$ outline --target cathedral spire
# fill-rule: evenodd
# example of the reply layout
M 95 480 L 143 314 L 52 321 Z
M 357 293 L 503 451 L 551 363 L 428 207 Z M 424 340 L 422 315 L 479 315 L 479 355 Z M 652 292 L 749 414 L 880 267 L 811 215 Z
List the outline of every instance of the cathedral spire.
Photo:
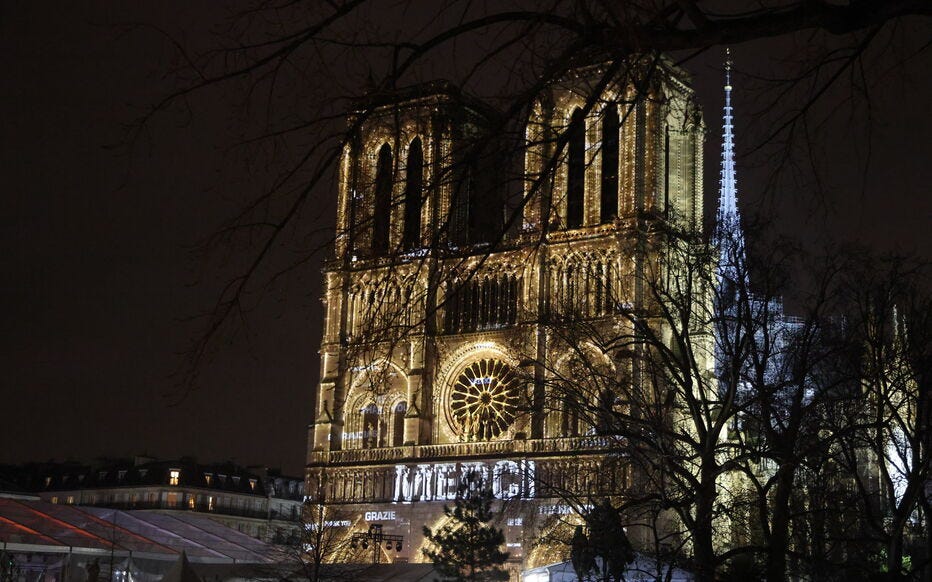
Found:
M 720 183 L 720 196 L 718 212 L 719 219 L 726 217 L 738 218 L 737 199 L 736 174 L 734 156 L 734 140 L 733 109 L 731 103 L 732 86 L 731 81 L 731 69 L 732 63 L 730 49 L 726 49 L 725 74 L 722 147 Z
M 737 201 L 737 186 L 734 147 L 734 120 L 731 99 L 732 88 L 731 75 L 732 64 L 730 49 L 726 47 L 725 72 L 722 147 L 720 178 L 720 195 L 713 243 L 719 244 L 719 264 L 718 269 L 720 277 L 736 281 L 738 276 L 747 277 L 744 267 L 744 241 Z

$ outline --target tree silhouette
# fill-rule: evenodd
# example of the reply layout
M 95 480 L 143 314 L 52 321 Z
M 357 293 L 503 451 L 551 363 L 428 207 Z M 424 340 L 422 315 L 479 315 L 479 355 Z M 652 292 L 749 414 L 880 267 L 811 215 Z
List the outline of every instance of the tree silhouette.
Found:
M 494 498 L 492 491 L 476 473 L 469 473 L 465 477 L 453 507 L 444 506 L 445 523 L 433 533 L 426 525 L 423 533 L 431 546 L 423 550 L 425 556 L 431 560 L 439 572 L 450 580 L 467 582 L 480 581 L 509 580 L 509 575 L 502 567 L 510 554 L 502 550 L 505 540 L 503 532 L 491 523 L 493 516 L 492 505 Z
M 777 165 L 797 163 L 790 148 L 811 135 L 806 125 L 814 107 L 837 84 L 850 81 L 852 95 L 866 95 L 883 66 L 864 57 L 871 48 L 893 46 L 905 35 L 896 25 L 908 19 L 919 22 L 932 11 L 924 0 L 867 0 L 845 3 L 793 1 L 766 6 L 752 3 L 723 11 L 692 0 L 614 2 L 605 0 L 559 0 L 545 6 L 519 2 L 513 7 L 451 1 L 421 5 L 407 1 L 387 8 L 369 0 L 347 0 L 323 3 L 256 3 L 233 16 L 227 35 L 220 35 L 213 49 L 197 55 L 175 42 L 183 57 L 177 73 L 178 85 L 137 122 L 133 136 L 142 136 L 155 116 L 179 109 L 202 92 L 241 90 L 243 108 L 260 129 L 243 139 L 244 147 L 287 158 L 270 183 L 204 243 L 206 248 L 237 248 L 238 268 L 205 316 L 204 331 L 186 353 L 185 371 L 190 384 L 213 346 L 239 321 L 268 285 L 318 259 L 310 259 L 332 242 L 333 232 L 307 217 L 330 209 L 319 201 L 331 199 L 342 149 L 352 143 L 354 130 L 367 120 L 364 111 L 345 125 L 347 112 L 360 112 L 360 104 L 375 103 L 387 95 L 436 75 L 436 65 L 442 63 L 444 77 L 468 91 L 496 87 L 489 96 L 501 114 L 492 131 L 510 149 L 521 151 L 524 125 L 541 89 L 586 65 L 626 66 L 640 58 L 655 59 L 665 52 L 680 51 L 674 60 L 679 65 L 712 47 L 807 32 L 807 49 L 780 78 L 759 80 L 766 86 L 764 110 L 774 119 L 768 141 L 788 146 Z M 904 46 L 898 62 L 906 62 L 929 45 Z M 302 252 L 283 258 L 289 235 L 301 241 Z M 505 225 L 519 222 L 520 209 L 512 208 Z M 456 45 L 476 47 L 469 51 L 456 51 Z M 646 88 L 648 79 L 640 78 L 638 90 Z M 514 175 L 502 179 L 509 182 L 525 179 Z M 608 167 L 605 179 L 612 181 L 613 171 Z

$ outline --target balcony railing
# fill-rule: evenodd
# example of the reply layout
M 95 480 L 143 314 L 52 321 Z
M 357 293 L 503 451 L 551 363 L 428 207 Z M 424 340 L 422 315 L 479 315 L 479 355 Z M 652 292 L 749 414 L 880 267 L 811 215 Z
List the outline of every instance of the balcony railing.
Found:
M 497 457 L 516 455 L 549 455 L 554 454 L 606 452 L 620 448 L 623 443 L 621 437 L 602 435 L 590 435 L 588 436 L 559 438 L 457 443 L 366 449 L 355 449 L 326 452 L 320 451 L 312 452 L 310 460 L 310 464 L 331 464 L 376 463 L 407 460 L 434 460 Z

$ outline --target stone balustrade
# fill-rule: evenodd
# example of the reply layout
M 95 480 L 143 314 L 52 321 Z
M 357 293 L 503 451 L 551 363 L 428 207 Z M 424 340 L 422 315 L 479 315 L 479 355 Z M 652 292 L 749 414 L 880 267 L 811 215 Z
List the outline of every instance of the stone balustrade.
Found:
M 531 439 L 478 442 L 470 442 L 362 449 L 355 449 L 326 452 L 316 450 L 310 454 L 309 465 L 338 465 L 362 463 L 375 463 L 424 460 L 443 460 L 447 459 L 462 460 L 473 458 L 504 457 L 515 455 L 539 455 L 605 452 L 620 448 L 623 444 L 620 437 L 597 435 L 543 439 Z

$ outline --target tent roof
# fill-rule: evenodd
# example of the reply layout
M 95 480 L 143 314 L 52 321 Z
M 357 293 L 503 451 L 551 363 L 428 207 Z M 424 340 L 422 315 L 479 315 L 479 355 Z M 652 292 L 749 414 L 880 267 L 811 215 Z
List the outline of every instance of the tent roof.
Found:
M 43 546 L 46 551 L 69 551 L 79 553 L 115 552 L 125 554 L 142 552 L 151 557 L 173 560 L 183 551 L 194 562 L 231 562 L 268 563 L 273 561 L 273 547 L 206 517 L 184 513 L 167 514 L 144 511 L 124 511 L 102 508 L 55 504 L 34 500 L 0 498 L 0 541 L 9 544 Z

